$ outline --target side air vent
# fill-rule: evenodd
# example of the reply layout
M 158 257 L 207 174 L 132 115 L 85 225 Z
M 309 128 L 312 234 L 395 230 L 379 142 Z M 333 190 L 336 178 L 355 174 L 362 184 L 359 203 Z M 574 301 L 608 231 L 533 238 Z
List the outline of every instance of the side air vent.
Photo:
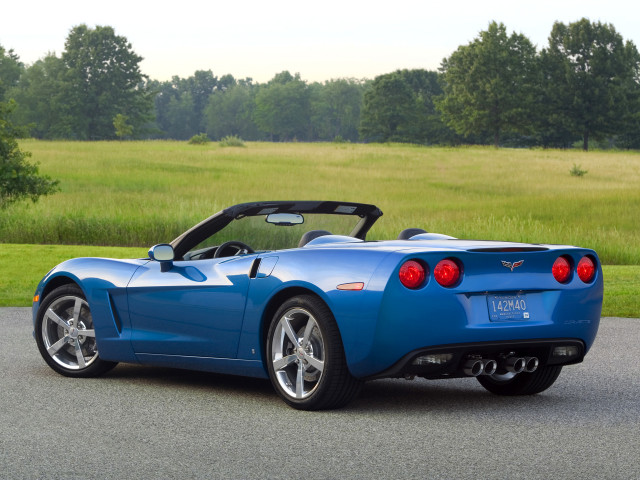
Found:
M 256 278 L 261 261 L 261 259 L 260 258 L 256 258 L 253 263 L 250 272 L 249 277 L 252 278 Z
M 108 293 L 109 302 L 112 315 L 116 327 L 119 334 L 122 333 L 122 324 L 118 314 L 118 311 L 114 303 L 113 297 Z

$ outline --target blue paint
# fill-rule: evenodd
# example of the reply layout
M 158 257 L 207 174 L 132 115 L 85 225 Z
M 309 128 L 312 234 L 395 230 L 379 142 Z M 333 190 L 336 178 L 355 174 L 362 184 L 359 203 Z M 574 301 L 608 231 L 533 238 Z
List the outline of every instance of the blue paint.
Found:
M 265 313 L 272 299 L 291 288 L 302 289 L 318 296 L 328 305 L 337 321 L 350 371 L 359 378 L 381 373 L 412 350 L 441 345 L 515 340 L 569 338 L 582 340 L 588 352 L 596 336 L 601 312 L 603 286 L 601 267 L 594 251 L 574 247 L 457 240 L 435 236 L 398 241 L 367 242 L 349 237 L 331 236 L 317 238 L 302 248 L 199 260 L 175 260 L 163 270 L 162 263 L 148 260 L 119 260 L 83 258 L 66 261 L 48 273 L 35 290 L 41 296 L 49 283 L 64 278 L 81 286 L 91 308 L 100 356 L 106 360 L 161 365 L 260 377 L 265 377 L 263 328 L 272 320 Z M 597 260 L 596 278 L 588 285 L 574 275 L 566 285 L 556 282 L 550 268 L 559 255 L 569 256 L 575 265 L 586 254 Z M 490 321 L 486 295 L 509 295 L 526 294 L 529 319 Z M 398 280 L 399 267 L 408 259 L 419 259 L 430 268 L 424 286 L 409 291 Z M 453 289 L 440 286 L 433 277 L 433 267 L 444 258 L 456 258 L 463 267 L 461 280 Z M 363 291 L 337 291 L 337 284 L 364 282 Z M 524 264 L 510 271 L 501 262 L 520 262 Z M 261 262 L 253 278 L 250 271 L 257 258 Z M 42 300 L 33 304 L 34 320 Z M 525 251 L 485 251 L 489 249 L 521 249 Z

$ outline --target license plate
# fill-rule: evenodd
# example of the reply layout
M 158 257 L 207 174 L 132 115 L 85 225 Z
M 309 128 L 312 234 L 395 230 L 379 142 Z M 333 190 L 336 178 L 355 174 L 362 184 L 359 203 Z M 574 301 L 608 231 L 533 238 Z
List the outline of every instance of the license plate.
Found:
M 527 308 L 527 300 L 526 295 L 522 294 L 523 295 L 491 295 L 487 296 L 487 302 L 490 320 L 491 321 L 510 321 L 527 320 L 531 317 Z

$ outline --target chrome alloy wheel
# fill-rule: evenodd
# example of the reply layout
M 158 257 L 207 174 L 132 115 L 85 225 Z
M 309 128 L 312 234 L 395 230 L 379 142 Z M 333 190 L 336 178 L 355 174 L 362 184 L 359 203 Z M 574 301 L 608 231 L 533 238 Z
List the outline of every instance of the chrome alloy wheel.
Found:
M 287 395 L 296 399 L 304 399 L 313 394 L 319 384 L 324 372 L 325 346 L 322 334 L 314 316 L 304 308 L 291 308 L 284 313 L 278 322 L 273 333 L 271 349 L 271 361 L 275 375 L 280 386 Z
M 90 310 L 87 302 L 83 298 L 71 295 L 58 297 L 52 302 L 44 313 L 41 326 L 42 340 L 47 353 L 52 360 L 65 369 L 79 371 L 89 367 L 98 357 L 94 328 Z

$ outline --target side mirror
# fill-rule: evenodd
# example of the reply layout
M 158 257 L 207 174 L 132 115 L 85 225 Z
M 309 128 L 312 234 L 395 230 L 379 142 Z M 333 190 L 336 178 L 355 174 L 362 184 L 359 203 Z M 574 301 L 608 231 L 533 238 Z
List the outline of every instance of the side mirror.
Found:
M 174 251 L 171 245 L 167 244 L 161 244 L 153 246 L 148 252 L 150 260 L 161 262 L 161 271 L 164 272 L 169 270 L 173 265 L 174 255 Z

